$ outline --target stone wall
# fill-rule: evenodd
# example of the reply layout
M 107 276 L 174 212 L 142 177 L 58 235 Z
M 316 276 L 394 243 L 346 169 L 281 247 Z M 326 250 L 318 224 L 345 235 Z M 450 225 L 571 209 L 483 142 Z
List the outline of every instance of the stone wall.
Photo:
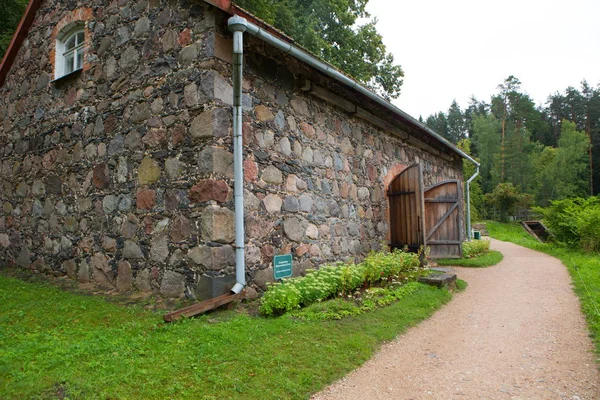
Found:
M 415 147 L 359 118 L 349 114 L 329 103 L 294 89 L 294 82 L 310 76 L 324 86 L 329 85 L 322 76 L 316 78 L 294 59 L 289 58 L 246 34 L 246 87 L 255 104 L 253 111 L 245 115 L 244 132 L 247 151 L 245 157 L 247 246 L 245 255 L 255 272 L 255 283 L 264 290 L 266 282 L 272 280 L 273 272 L 269 264 L 274 254 L 293 253 L 295 274 L 325 263 L 348 260 L 360 260 L 370 251 L 386 247 L 389 239 L 387 187 L 393 178 L 411 164 L 421 163 L 423 167 L 424 186 L 428 186 L 446 179 L 462 179 L 462 160 L 447 161 Z M 361 98 L 344 97 L 361 105 Z
M 233 173 L 231 146 L 231 43 L 226 28 L 226 14 L 201 2 L 146 0 L 135 2 L 114 1 L 44 2 L 0 93 L 0 203 L 0 262 L 122 290 L 154 291 L 168 297 L 207 297 L 233 285 L 234 256 Z M 369 250 L 380 248 L 388 236 L 386 182 L 404 167 L 420 161 L 424 167 L 426 185 L 448 178 L 462 179 L 459 161 L 449 162 L 413 147 L 365 122 L 296 89 L 296 80 L 306 74 L 306 67 L 269 49 L 264 43 L 248 38 L 244 88 L 244 156 L 248 279 L 261 289 L 272 276 L 270 265 L 274 254 L 293 253 L 295 273 L 323 263 L 363 257 Z M 53 83 L 52 38 L 57 22 L 81 8 L 93 10 L 86 24 L 86 52 L 83 73 Z

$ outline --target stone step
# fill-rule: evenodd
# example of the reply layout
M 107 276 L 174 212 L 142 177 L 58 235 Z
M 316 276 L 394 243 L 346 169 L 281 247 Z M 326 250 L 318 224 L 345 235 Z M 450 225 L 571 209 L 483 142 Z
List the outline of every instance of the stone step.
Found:
M 443 273 L 439 274 L 435 273 L 430 275 L 417 278 L 419 282 L 440 288 L 445 287 L 454 286 L 458 276 L 454 273 Z
M 428 268 L 432 271 L 434 271 L 444 273 L 454 273 L 454 269 L 449 267 L 441 267 L 437 266 L 439 267 L 434 267 Z

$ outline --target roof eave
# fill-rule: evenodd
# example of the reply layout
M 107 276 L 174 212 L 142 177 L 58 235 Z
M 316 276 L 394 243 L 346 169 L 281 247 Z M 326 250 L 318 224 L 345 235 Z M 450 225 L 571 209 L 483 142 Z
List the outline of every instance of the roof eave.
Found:
M 0 87 L 2 87 L 5 81 L 7 75 L 17 55 L 23 41 L 24 41 L 35 18 L 36 13 L 43 1 L 44 0 L 30 0 L 25 12 L 14 34 L 0 65 Z

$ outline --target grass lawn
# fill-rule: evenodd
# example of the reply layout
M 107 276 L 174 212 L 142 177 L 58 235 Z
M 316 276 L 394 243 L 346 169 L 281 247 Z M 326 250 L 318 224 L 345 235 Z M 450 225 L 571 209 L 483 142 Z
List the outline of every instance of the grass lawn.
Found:
M 417 291 L 398 302 L 370 313 L 335 321 L 308 322 L 289 317 L 271 318 L 253 317 L 241 311 L 221 311 L 171 324 L 163 324 L 161 314 L 135 306 L 119 305 L 97 296 L 88 296 L 65 291 L 44 282 L 27 282 L 0 274 L 0 399 L 163 399 L 167 398 L 188 399 L 303 399 L 354 369 L 371 357 L 381 344 L 426 318 L 452 297 L 450 292 L 422 285 Z
M 541 243 L 534 239 L 518 224 L 491 222 L 486 222 L 487 228 L 493 238 L 514 243 L 538 251 L 551 255 L 561 260 L 568 269 L 575 287 L 575 292 L 579 297 L 583 311 L 586 317 L 590 331 L 598 353 L 600 354 L 600 253 L 588 253 L 582 250 L 563 247 L 553 243 Z
M 492 266 L 497 264 L 503 260 L 503 255 L 499 252 L 494 250 L 490 250 L 478 256 L 470 258 L 446 259 L 439 259 L 435 261 L 441 266 L 456 266 L 467 267 L 480 268 Z

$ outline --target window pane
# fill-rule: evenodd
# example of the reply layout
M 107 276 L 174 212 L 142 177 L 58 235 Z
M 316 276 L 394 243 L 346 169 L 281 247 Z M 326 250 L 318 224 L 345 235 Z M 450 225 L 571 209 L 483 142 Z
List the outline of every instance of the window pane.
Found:
M 75 40 L 76 40 L 75 36 L 71 36 L 66 43 L 65 48 L 66 51 L 70 50 L 75 47 Z
M 83 49 L 82 48 L 77 50 L 77 56 L 76 69 L 79 69 L 83 68 L 83 57 L 84 57 L 83 53 Z
M 65 74 L 68 74 L 74 71 L 74 54 L 72 53 L 65 56 Z
M 83 32 L 79 32 L 76 37 L 77 39 L 76 41 L 78 46 L 84 42 L 84 34 Z

